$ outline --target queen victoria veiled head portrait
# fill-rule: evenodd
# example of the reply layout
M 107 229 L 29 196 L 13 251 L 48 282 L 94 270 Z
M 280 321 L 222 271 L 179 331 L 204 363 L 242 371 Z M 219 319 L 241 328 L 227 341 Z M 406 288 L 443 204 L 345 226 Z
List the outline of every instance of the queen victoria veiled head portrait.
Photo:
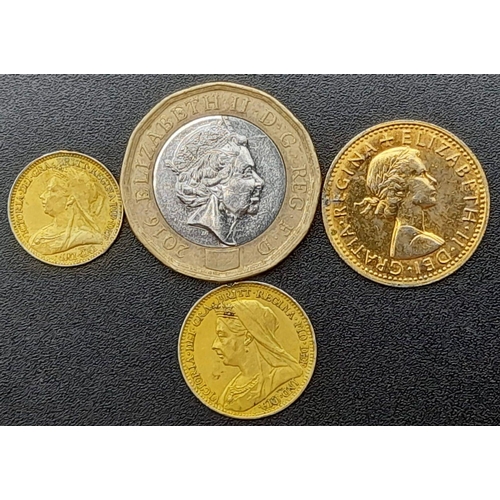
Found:
M 316 346 L 313 328 L 307 316 L 298 303 L 284 292 L 272 286 L 255 282 L 239 282 L 232 285 L 225 285 L 209 292 L 195 304 L 185 319 L 179 338 L 179 359 L 183 375 L 189 387 L 200 400 L 216 411 L 225 415 L 243 419 L 258 418 L 278 412 L 296 400 L 310 380 L 316 361 Z
M 369 165 L 366 180 L 366 185 L 371 196 L 366 197 L 359 203 L 355 203 L 360 209 L 360 214 L 367 214 L 372 211 L 375 216 L 391 219 L 395 219 L 395 223 L 390 246 L 390 256 L 396 259 L 411 259 L 423 256 L 433 252 L 444 244 L 444 240 L 439 236 L 425 230 L 424 211 L 436 205 L 436 200 L 438 185 L 437 181 L 430 175 L 417 150 L 407 147 L 395 147 L 377 154 L 371 161 Z
M 44 255 L 51 255 L 64 252 L 83 245 L 101 244 L 103 240 L 96 218 L 103 208 L 104 196 L 95 180 L 85 173 L 71 167 L 61 171 L 54 173 L 43 192 L 39 196 L 41 207 L 44 213 L 53 219 L 51 223 L 36 231 L 30 238 L 30 244 L 35 250 Z
M 155 194 L 160 209 L 168 222 L 181 234 L 193 242 L 207 246 L 235 246 L 251 240 L 268 227 L 278 212 L 285 192 L 285 175 L 281 156 L 271 140 L 258 128 L 244 120 L 232 117 L 217 116 L 196 120 L 183 128 L 165 145 L 156 168 L 155 181 Z
M 271 309 L 263 305 L 259 301 L 250 299 L 232 300 L 216 310 L 217 317 L 215 337 L 212 345 L 213 349 L 224 365 L 240 368 L 237 375 L 231 380 L 220 395 L 219 402 L 224 409 L 243 412 L 253 407 L 270 395 L 275 389 L 292 379 L 301 375 L 303 371 L 297 360 L 282 347 L 276 337 L 276 333 L 279 327 L 278 319 Z

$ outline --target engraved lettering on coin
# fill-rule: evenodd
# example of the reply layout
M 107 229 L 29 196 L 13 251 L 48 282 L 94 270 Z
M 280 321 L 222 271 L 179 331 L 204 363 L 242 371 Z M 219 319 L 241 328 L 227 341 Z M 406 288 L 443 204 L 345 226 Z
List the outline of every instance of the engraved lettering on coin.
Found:
M 283 202 L 286 188 L 286 177 L 283 161 L 278 150 L 270 138 L 256 126 L 240 118 L 217 116 L 197 119 L 181 128 L 166 142 L 156 162 L 154 176 L 154 191 L 159 208 L 165 219 L 178 233 L 194 243 L 209 247 L 242 245 L 254 239 L 267 229 L 277 216 Z
M 234 281 L 268 270 L 287 256 L 305 236 L 312 222 L 317 204 L 321 181 L 320 169 L 311 139 L 302 125 L 281 103 L 259 90 L 230 83 L 220 82 L 192 87 L 168 96 L 148 113 L 133 132 L 125 154 L 120 181 L 128 221 L 137 238 L 159 259 L 174 270 L 196 278 L 222 282 Z
M 60 253 L 82 245 L 101 244 L 103 239 L 96 221 L 103 207 L 105 195 L 97 183 L 88 174 L 69 167 L 66 171 L 54 173 L 46 188 L 39 197 L 44 213 L 53 218 L 53 222 L 34 233 L 29 242 L 33 249 L 45 255 L 50 255 Z
M 424 211 L 436 205 L 437 181 L 429 173 L 421 159 L 419 151 L 406 147 L 395 147 L 380 153 L 372 159 L 369 165 L 367 174 L 366 185 L 372 196 L 364 198 L 361 202 L 353 204 L 360 207 L 362 215 L 373 211 L 374 215 L 385 218 L 396 219 L 390 247 L 390 256 L 397 259 L 410 259 L 423 256 L 433 252 L 444 244 L 444 240 L 431 232 L 425 231 Z
M 258 418 L 273 414 L 285 408 L 298 398 L 307 385 L 312 375 L 316 360 L 316 346 L 313 328 L 307 316 L 298 303 L 282 291 L 267 284 L 251 282 L 241 282 L 213 290 L 199 300 L 186 317 L 179 338 L 179 359 L 183 375 L 189 387 L 198 398 L 212 409 L 225 415 L 243 419 Z
M 468 260 L 479 244 L 487 226 L 490 201 L 486 177 L 478 160 L 465 144 L 448 131 L 431 124 L 415 121 L 394 121 L 375 126 L 356 137 L 340 152 L 330 168 L 323 191 L 323 218 L 327 233 L 335 249 L 348 264 L 361 274 L 380 283 L 397 286 L 417 286 L 434 282 L 452 273 Z
M 88 156 L 76 152 L 61 151 L 45 155 L 31 162 L 19 175 L 12 188 L 9 199 L 9 221 L 15 237 L 25 250 L 38 259 L 49 264 L 66 267 L 79 265 L 89 262 L 104 253 L 116 239 L 122 223 L 123 207 L 119 187 L 111 173 L 98 161 Z
M 255 300 L 241 299 L 226 303 L 216 310 L 217 318 L 215 339 L 212 348 L 221 359 L 224 365 L 238 367 L 239 372 L 226 386 L 218 401 L 225 410 L 246 411 L 262 401 L 278 387 L 292 379 L 301 375 L 303 371 L 297 361 L 280 344 L 276 337 L 276 332 L 279 327 L 278 319 L 272 311 Z

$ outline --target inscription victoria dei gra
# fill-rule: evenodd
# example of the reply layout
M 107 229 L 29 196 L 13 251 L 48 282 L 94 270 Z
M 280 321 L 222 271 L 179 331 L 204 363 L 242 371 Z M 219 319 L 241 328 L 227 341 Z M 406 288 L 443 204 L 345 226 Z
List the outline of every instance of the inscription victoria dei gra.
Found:
M 9 203 L 9 217 L 12 229 L 19 243 L 33 256 L 46 263 L 63 267 L 80 265 L 89 262 L 104 253 L 110 246 L 117 236 L 121 226 L 123 212 L 121 198 L 118 185 L 111 173 L 97 160 L 77 152 L 60 151 L 45 155 L 33 161 L 20 173 L 12 188 Z
M 121 184 L 126 212 L 133 231 L 144 245 L 163 262 L 178 271 L 196 277 L 216 281 L 228 281 L 253 275 L 271 267 L 287 256 L 306 234 L 312 221 L 320 190 L 320 171 L 312 143 L 306 131 L 287 109 L 271 97 L 257 90 L 233 84 L 219 83 L 194 87 L 168 97 L 154 108 L 137 127 L 130 140 L 122 169 Z
M 197 302 L 186 318 L 179 339 L 179 359 L 184 378 L 195 395 L 210 408 L 225 415 L 245 419 L 264 417 L 280 411 L 297 399 L 310 380 L 316 362 L 316 347 L 313 329 L 308 317 L 296 302 L 282 291 L 265 284 L 252 282 L 245 282 L 230 286 L 224 286 L 209 293 Z

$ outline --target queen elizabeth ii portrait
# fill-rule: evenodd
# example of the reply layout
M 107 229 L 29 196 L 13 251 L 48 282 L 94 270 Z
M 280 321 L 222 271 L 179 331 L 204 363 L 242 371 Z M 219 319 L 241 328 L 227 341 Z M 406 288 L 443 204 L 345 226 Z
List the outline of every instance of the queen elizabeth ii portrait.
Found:
M 241 412 L 247 411 L 264 400 L 283 384 L 296 377 L 302 375 L 303 371 L 296 359 L 282 347 L 276 336 L 279 326 L 278 319 L 271 309 L 252 299 L 238 299 L 226 303 L 215 310 L 217 315 L 215 338 L 212 345 L 212 349 L 226 366 L 238 367 L 239 371 L 227 385 L 220 396 L 219 403 L 224 409 Z
M 395 147 L 382 152 L 375 156 L 369 164 L 366 181 L 367 188 L 371 195 L 355 205 L 360 206 L 360 214 L 366 214 L 373 210 L 374 215 L 384 218 L 395 219 L 395 223 L 390 244 L 390 257 L 397 259 L 411 259 L 425 256 L 441 247 L 445 243 L 441 237 L 425 229 L 424 211 L 436 205 L 438 183 L 429 173 L 417 150 L 407 147 Z
M 53 175 L 44 190 L 39 196 L 42 210 L 47 215 L 54 220 L 37 231 L 30 237 L 30 245 L 38 252 L 45 255 L 51 255 L 64 252 L 83 245 L 100 244 L 104 241 L 96 220 L 103 207 L 104 197 L 95 181 L 86 174 L 70 167 Z
M 234 234 L 237 224 L 244 216 L 258 214 L 261 197 L 261 192 L 266 184 L 257 172 L 254 160 L 249 150 L 247 137 L 234 131 L 226 117 L 221 117 L 216 121 L 202 122 L 180 141 L 171 159 L 165 161 L 165 166 L 175 173 L 176 177 L 175 191 L 178 198 L 191 212 L 186 222 L 188 225 L 201 228 L 215 235 L 218 241 L 227 247 L 239 244 Z

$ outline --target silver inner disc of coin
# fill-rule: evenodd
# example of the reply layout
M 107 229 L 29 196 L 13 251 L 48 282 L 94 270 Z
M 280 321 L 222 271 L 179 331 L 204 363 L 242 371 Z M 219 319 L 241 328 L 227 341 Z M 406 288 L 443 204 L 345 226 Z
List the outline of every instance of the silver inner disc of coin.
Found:
M 286 189 L 286 173 L 282 158 L 274 142 L 259 128 L 244 119 L 225 116 L 212 116 L 195 120 L 180 128 L 164 145 L 155 164 L 153 184 L 155 197 L 159 208 L 168 224 L 179 234 L 193 243 L 208 247 L 227 247 L 245 244 L 262 234 L 274 221 L 282 205 Z

